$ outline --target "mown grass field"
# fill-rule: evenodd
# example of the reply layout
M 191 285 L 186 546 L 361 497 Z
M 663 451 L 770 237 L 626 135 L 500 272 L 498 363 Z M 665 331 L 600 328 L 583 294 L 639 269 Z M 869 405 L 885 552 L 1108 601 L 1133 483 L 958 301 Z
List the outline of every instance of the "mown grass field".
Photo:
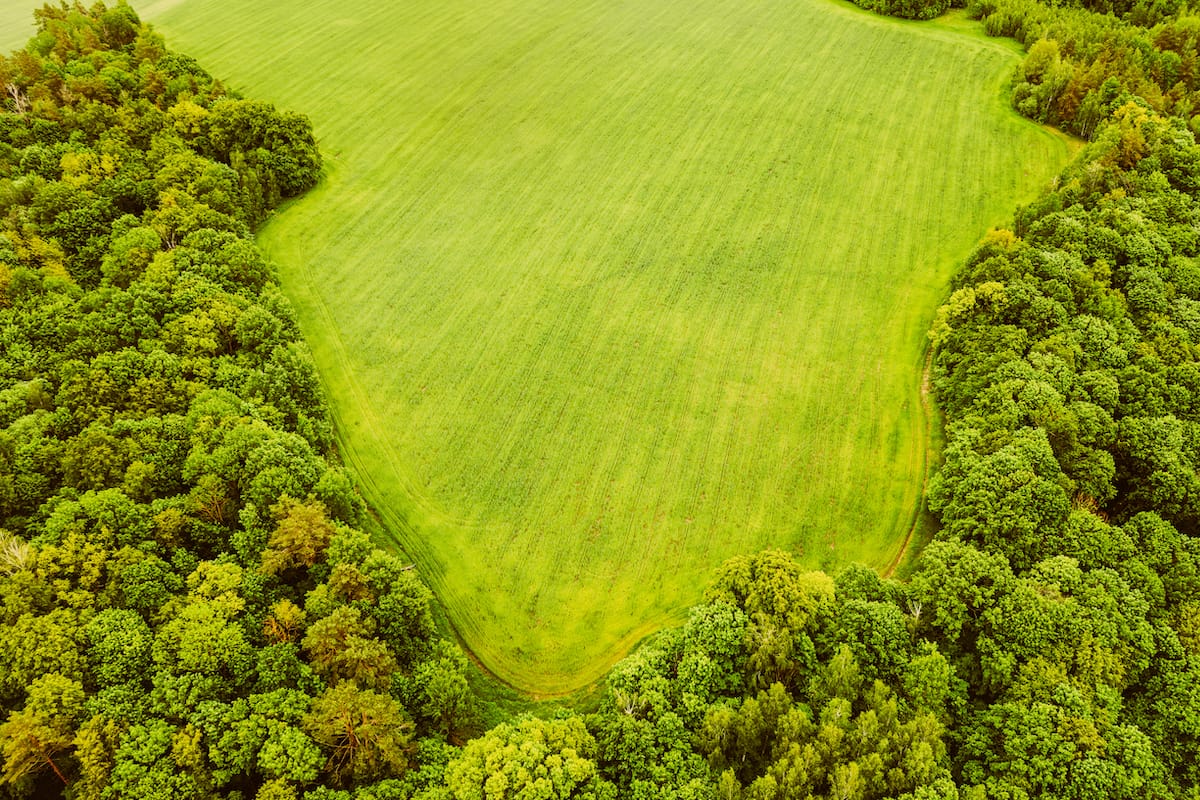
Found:
M 535 694 L 565 692 L 589 683 L 644 636 L 698 600 L 714 566 L 732 555 L 778 546 L 816 567 L 857 560 L 882 568 L 894 558 L 920 505 L 925 427 L 918 395 L 926 329 L 956 262 L 1065 161 L 1067 145 L 1006 109 L 1001 85 L 1018 57 L 1003 45 L 942 25 L 887 21 L 830 0 L 604 0 L 504 0 L 483 4 L 455 0 L 318 0 L 300 5 L 272 0 L 162 0 L 135 6 L 179 47 L 238 88 L 311 115 L 329 162 L 328 180 L 273 221 L 261 236 L 297 308 L 337 414 L 344 448 L 389 528 L 435 589 L 466 644 L 497 676 Z

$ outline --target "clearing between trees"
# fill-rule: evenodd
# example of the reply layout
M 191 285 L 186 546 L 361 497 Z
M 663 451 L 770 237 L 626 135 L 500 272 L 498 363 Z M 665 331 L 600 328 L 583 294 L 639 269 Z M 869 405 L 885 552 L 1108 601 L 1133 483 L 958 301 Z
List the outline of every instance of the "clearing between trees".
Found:
M 318 0 L 303 7 L 274 0 L 183 1 L 145 9 L 170 43 L 254 95 L 311 115 L 330 169 L 323 183 L 276 218 L 260 236 L 297 310 L 339 422 L 341 442 L 376 509 L 434 589 L 466 644 L 498 677 L 535 694 L 567 692 L 593 681 L 640 639 L 696 603 L 713 567 L 732 555 L 780 546 L 814 567 L 857 561 L 883 568 L 895 556 L 921 500 L 924 436 L 919 390 L 928 326 L 954 270 L 991 224 L 1000 224 L 1068 159 L 1068 143 L 1011 112 L 1002 88 L 1018 52 L 945 22 L 915 24 L 883 19 L 828 0 L 756 0 L 733 7 L 715 0 L 586 2 Z

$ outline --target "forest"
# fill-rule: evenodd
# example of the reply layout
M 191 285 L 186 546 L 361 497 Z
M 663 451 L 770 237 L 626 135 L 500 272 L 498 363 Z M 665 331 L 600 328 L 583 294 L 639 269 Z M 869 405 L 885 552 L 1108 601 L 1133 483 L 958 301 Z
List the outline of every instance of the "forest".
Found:
M 509 719 L 473 690 L 469 658 L 436 622 L 432 596 L 412 565 L 368 535 L 374 524 L 338 454 L 326 399 L 291 310 L 252 235 L 272 211 L 319 180 L 323 162 L 306 118 L 230 92 L 191 58 L 174 52 L 126 4 L 45 6 L 29 46 L 0 60 L 0 791 L 10 798 L 301 800 L 497 800 L 501 798 L 810 798 L 999 799 L 1200 798 L 1200 148 L 1194 138 L 1199 18 L 1181 5 L 1045 5 L 1035 0 L 982 0 L 967 10 L 996 35 L 1015 36 L 1029 49 L 1011 90 L 1019 112 L 1077 133 L 1089 142 L 1042 196 L 1015 211 L 1011 228 L 991 232 L 959 271 L 930 332 L 934 391 L 945 417 L 945 452 L 926 499 L 942 525 L 904 582 L 853 565 L 834 575 L 803 571 L 785 552 L 769 551 L 728 560 L 683 626 L 662 631 L 614 667 L 586 708 L 551 704 Z M 945 8 L 883 5 L 878 12 L 928 18 Z

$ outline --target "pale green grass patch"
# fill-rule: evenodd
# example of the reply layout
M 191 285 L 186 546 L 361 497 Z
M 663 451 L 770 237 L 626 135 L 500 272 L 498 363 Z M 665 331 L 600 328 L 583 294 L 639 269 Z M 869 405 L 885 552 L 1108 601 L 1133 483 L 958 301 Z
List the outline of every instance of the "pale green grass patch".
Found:
M 0 0 L 0 52 L 7 56 L 10 51 L 22 47 L 34 33 L 34 26 L 33 9 L 39 5 L 29 0 Z
M 926 328 L 955 263 L 1065 160 L 1066 145 L 1005 108 L 1000 83 L 1018 59 L 1009 48 L 957 30 L 880 19 L 825 0 L 637 0 L 387 1 L 172 0 L 147 8 L 170 42 L 240 89 L 311 115 L 331 166 L 324 184 L 280 215 L 261 235 L 299 312 L 337 415 L 342 441 L 375 506 L 437 593 L 465 641 L 488 668 L 520 688 L 542 693 L 568 691 L 592 681 L 638 640 L 698 600 L 713 567 L 731 555 L 780 546 L 814 567 L 857 560 L 883 568 L 895 555 L 920 503 L 925 443 L 918 394 Z

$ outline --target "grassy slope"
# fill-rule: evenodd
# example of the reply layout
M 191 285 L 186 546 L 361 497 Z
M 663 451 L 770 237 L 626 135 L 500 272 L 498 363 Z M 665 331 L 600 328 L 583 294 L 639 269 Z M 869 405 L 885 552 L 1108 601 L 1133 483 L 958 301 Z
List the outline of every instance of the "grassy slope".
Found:
M 316 0 L 303 8 L 274 0 L 162 0 L 139 8 L 178 46 L 242 89 L 311 114 L 331 163 L 329 180 L 269 226 L 263 241 L 280 263 L 334 402 L 346 446 L 384 519 L 418 561 L 467 642 L 486 665 L 517 686 L 541 692 L 565 691 L 591 681 L 638 639 L 696 601 L 712 566 L 733 554 L 779 545 L 814 565 L 855 558 L 882 567 L 894 556 L 919 504 L 923 457 L 919 381 L 925 328 L 954 264 L 1065 158 L 1065 144 L 1005 110 L 999 84 L 1016 57 L 1002 46 L 946 29 L 885 20 L 821 0 L 753 0 L 749 3 L 507 0 L 491 3 Z

